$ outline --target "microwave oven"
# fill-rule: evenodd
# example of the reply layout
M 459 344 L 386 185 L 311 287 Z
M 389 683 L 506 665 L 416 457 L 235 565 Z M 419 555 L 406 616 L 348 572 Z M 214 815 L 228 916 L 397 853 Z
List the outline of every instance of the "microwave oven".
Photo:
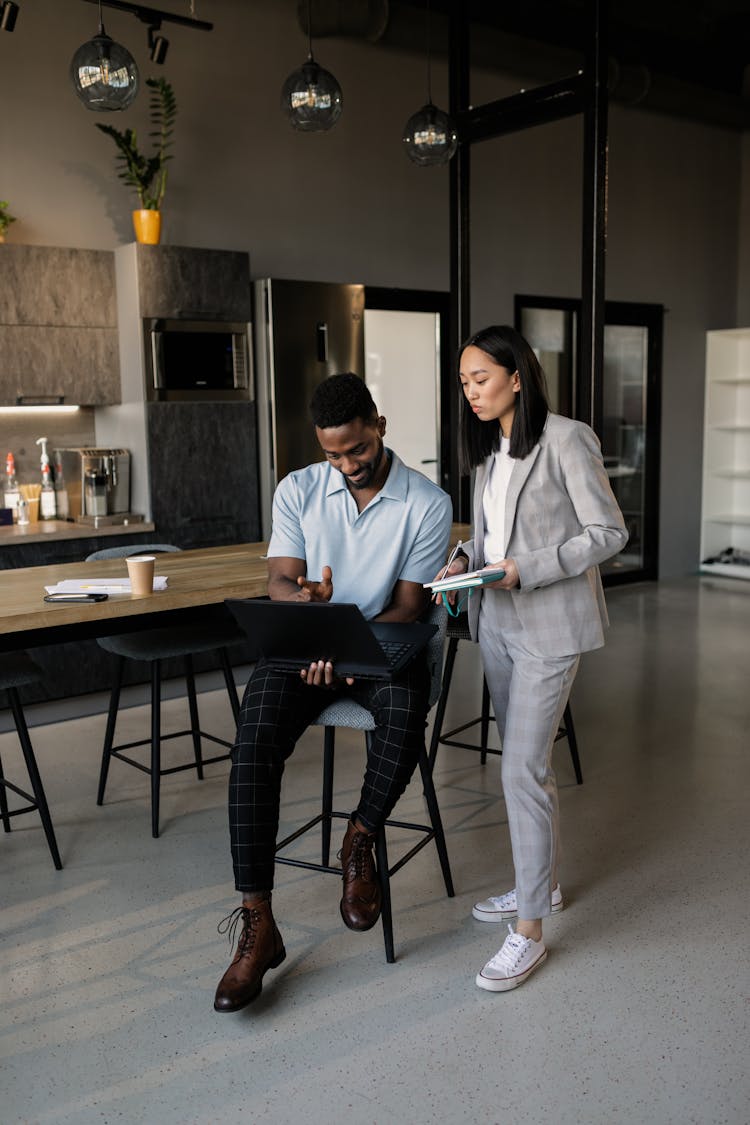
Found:
M 248 340 L 249 324 L 180 319 L 151 318 L 144 322 L 144 337 L 146 364 L 146 391 L 148 400 L 157 401 L 211 399 L 216 401 L 247 400 L 251 398 L 251 361 Z

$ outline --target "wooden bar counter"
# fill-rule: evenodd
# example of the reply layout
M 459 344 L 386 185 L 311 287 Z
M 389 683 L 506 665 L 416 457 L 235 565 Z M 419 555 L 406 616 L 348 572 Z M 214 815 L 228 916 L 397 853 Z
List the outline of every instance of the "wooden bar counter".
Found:
M 107 600 L 99 603 L 48 603 L 44 601 L 45 588 L 65 579 L 100 578 L 127 578 L 125 559 L 111 559 L 9 570 L 0 572 L 0 651 L 4 651 L 81 639 L 181 622 L 193 610 L 219 606 L 226 597 L 258 597 L 266 594 L 267 570 L 265 556 L 266 544 L 261 542 L 156 555 L 156 573 L 168 577 L 168 588 L 144 598 L 111 594 Z

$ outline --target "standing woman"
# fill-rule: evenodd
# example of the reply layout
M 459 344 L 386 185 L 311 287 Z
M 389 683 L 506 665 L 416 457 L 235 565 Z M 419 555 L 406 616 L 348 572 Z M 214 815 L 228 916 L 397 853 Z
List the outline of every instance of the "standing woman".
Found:
M 498 582 L 475 588 L 467 607 L 472 638 L 478 640 L 502 744 L 502 777 L 515 871 L 515 889 L 474 905 L 473 916 L 484 923 L 517 918 L 502 947 L 477 975 L 477 986 L 496 992 L 518 987 L 547 957 L 541 921 L 563 907 L 558 878 L 558 808 L 556 782 L 551 765 L 552 748 L 582 653 L 602 646 L 608 622 L 598 564 L 618 553 L 628 540 L 623 519 L 610 487 L 596 436 L 587 425 L 549 412 L 542 369 L 528 343 L 513 328 L 493 326 L 474 334 L 461 349 L 459 374 L 462 390 L 459 427 L 461 468 L 465 472 L 477 468 L 473 501 L 474 539 L 448 569 L 450 573 L 490 566 L 505 572 Z

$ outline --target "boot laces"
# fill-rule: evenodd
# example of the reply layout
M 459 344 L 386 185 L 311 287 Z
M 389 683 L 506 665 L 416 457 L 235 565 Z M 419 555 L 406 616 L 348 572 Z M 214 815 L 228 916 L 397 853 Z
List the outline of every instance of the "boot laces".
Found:
M 356 879 L 362 879 L 371 874 L 372 856 L 372 838 L 362 833 L 357 832 L 353 837 L 346 872 Z
M 249 953 L 254 946 L 257 934 L 260 916 L 257 907 L 239 906 L 223 919 L 217 926 L 217 932 L 221 934 L 227 933 L 229 945 L 233 946 L 238 925 L 242 920 L 242 930 L 239 936 L 237 948 L 237 956 L 242 957 Z

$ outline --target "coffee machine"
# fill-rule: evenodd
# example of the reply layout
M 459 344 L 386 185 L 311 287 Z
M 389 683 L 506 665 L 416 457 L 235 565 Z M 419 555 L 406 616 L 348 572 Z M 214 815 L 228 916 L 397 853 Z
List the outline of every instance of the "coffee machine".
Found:
M 54 450 L 55 464 L 60 467 L 68 494 L 70 519 L 95 527 L 143 521 L 143 516 L 130 512 L 130 452 L 125 449 L 103 448 L 70 448 Z

